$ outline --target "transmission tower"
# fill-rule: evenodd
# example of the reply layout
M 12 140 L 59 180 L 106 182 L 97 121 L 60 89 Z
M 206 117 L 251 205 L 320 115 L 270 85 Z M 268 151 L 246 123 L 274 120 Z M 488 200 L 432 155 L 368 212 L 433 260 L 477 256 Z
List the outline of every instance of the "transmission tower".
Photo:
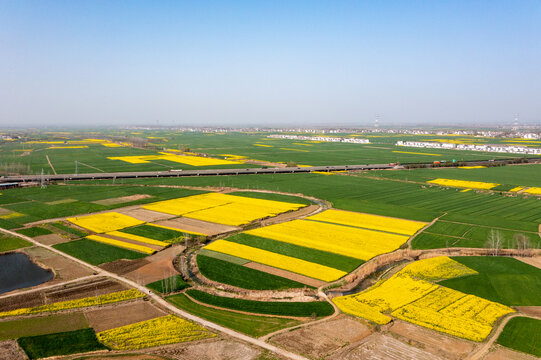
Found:
M 379 128 L 379 114 L 376 114 L 375 117 L 375 121 L 374 126 L 377 131 Z
M 514 122 L 512 130 L 517 131 L 519 127 L 519 116 L 517 113 L 514 118 Z

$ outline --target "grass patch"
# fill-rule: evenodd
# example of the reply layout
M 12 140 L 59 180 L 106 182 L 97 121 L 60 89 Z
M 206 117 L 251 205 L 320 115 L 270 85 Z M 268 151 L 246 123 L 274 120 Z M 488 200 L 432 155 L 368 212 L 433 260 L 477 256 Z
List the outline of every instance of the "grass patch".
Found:
M 180 291 L 190 286 L 184 281 L 180 275 L 175 275 L 170 277 L 147 284 L 146 286 L 151 289 L 162 294 L 167 294 Z
M 54 227 L 69 234 L 73 235 L 78 238 L 84 237 L 88 235 L 88 234 L 82 231 L 66 225 L 61 222 L 55 222 L 53 223 L 49 223 L 49 225 Z
M 287 195 L 272 193 L 261 192 L 241 191 L 234 192 L 228 193 L 230 195 L 240 196 L 258 199 L 262 199 L 300 204 L 311 205 L 315 203 L 305 198 L 295 196 Z
M 171 303 L 181 309 L 221 325 L 254 337 L 259 337 L 271 332 L 284 328 L 294 326 L 300 323 L 300 321 L 289 319 L 240 314 L 228 311 L 215 309 L 200 305 L 195 303 L 189 299 L 183 294 L 179 294 L 165 298 Z
M 502 345 L 506 347 L 533 355 L 541 358 L 541 320 L 523 317 L 515 317 L 508 322 L 497 340 L 498 344 Z
M 38 227 L 29 227 L 31 228 L 26 228 L 18 230 L 16 230 L 16 232 L 29 237 L 34 237 L 44 235 L 52 234 L 52 231 L 49 230 L 44 228 Z
M 68 254 L 80 259 L 93 265 L 97 265 L 121 259 L 138 259 L 146 256 L 147 255 L 136 252 L 101 243 L 86 239 L 83 239 L 54 245 L 53 247 Z
M 26 247 L 32 246 L 32 243 L 17 237 L 15 237 L 4 235 L 0 235 L 0 252 L 4 252 L 13 250 Z
M 287 243 L 242 233 L 227 238 L 228 241 L 234 242 L 280 254 L 327 266 L 333 268 L 341 270 L 349 273 L 360 265 L 365 261 L 345 256 Z
M 304 284 L 243 266 L 226 261 L 202 255 L 197 255 L 197 263 L 200 271 L 205 277 L 218 282 L 252 290 L 275 290 L 293 288 L 303 288 L 307 286 Z
M 171 243 L 175 243 L 183 241 L 184 235 L 183 233 L 169 229 L 162 228 L 154 226 L 144 225 L 139 225 L 139 226 L 128 228 L 122 229 L 121 232 L 123 232 L 135 235 L 146 237 L 152 239 L 166 242 Z
M 186 291 L 188 295 L 198 301 L 208 304 L 229 309 L 264 314 L 304 317 L 314 316 L 328 316 L 334 314 L 334 309 L 331 304 L 325 301 L 305 302 L 273 302 L 257 301 L 217 296 L 198 290 L 193 289 Z
M 0 340 L 15 339 L 22 337 L 29 336 L 43 335 L 44 334 L 77 330 L 87 328 L 89 327 L 86 318 L 82 312 L 75 312 L 75 313 L 51 315 L 26 318 L 9 321 L 0 321 Z
M 446 280 L 439 283 L 442 285 L 469 294 L 476 295 L 483 298 L 510 306 L 541 306 L 541 269 L 531 266 L 513 258 L 503 257 L 483 257 L 475 256 L 473 257 L 453 257 L 453 259 L 472 269 L 476 270 L 480 274 Z
M 64 332 L 28 337 L 23 337 L 18 339 L 19 346 L 23 349 L 30 359 L 35 359 L 59 355 L 66 355 L 108 349 L 105 345 L 99 343 L 93 329 L 83 329 L 74 331 Z

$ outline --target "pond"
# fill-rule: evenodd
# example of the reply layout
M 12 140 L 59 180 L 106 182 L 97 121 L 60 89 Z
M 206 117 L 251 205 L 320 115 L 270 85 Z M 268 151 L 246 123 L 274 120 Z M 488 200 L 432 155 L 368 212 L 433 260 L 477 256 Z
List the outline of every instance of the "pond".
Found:
M 51 280 L 54 276 L 53 272 L 50 270 L 42 268 L 33 262 L 31 260 L 26 254 L 17 252 L 0 255 L 0 294 L 21 288 L 31 287 Z

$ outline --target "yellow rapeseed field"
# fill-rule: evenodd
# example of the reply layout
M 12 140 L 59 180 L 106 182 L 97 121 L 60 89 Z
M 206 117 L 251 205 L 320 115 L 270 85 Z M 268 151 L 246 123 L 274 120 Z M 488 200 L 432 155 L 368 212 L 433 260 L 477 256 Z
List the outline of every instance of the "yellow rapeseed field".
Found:
M 4 317 L 13 316 L 26 315 L 47 312 L 52 312 L 77 308 L 81 308 L 112 303 L 140 298 L 142 298 L 144 294 L 135 289 L 128 290 L 92 297 L 53 303 L 30 308 L 24 308 L 3 312 L 0 313 L 0 318 Z
M 108 157 L 108 159 L 113 160 L 119 160 L 134 164 L 148 163 L 149 161 L 156 160 L 163 160 L 195 166 L 205 166 L 226 165 L 241 164 L 238 162 L 228 160 L 218 159 L 196 156 L 189 156 L 173 154 L 162 152 L 160 152 L 160 155 L 129 156 L 113 157 Z
M 523 193 L 538 195 L 541 195 L 541 188 L 537 187 L 529 187 L 529 188 L 523 191 Z
M 101 233 L 113 231 L 142 224 L 145 223 L 144 222 L 123 214 L 115 212 L 109 212 L 90 215 L 68 218 L 66 219 L 74 224 L 97 233 Z
M 524 187 L 523 186 L 519 186 L 514 188 L 508 191 L 512 192 L 517 192 L 524 189 Z
M 117 231 L 112 231 L 105 234 L 118 237 L 137 241 L 143 243 L 160 246 L 162 247 L 166 247 L 170 246 L 170 244 L 162 241 L 156 240 L 141 236 L 123 232 Z
M 372 287 L 360 293 L 335 298 L 331 300 L 344 312 L 365 318 L 376 323 L 381 324 L 388 322 L 386 313 L 406 321 L 449 334 L 476 341 L 483 341 L 488 335 L 497 319 L 506 314 L 513 312 L 512 308 L 472 295 L 467 295 L 461 292 L 434 284 L 428 281 L 432 281 L 476 274 L 477 272 L 447 257 L 437 257 L 413 262 L 387 280 L 381 281 Z
M 293 244 L 352 257 L 364 260 L 368 260 L 377 255 L 390 252 L 397 249 L 408 240 L 409 236 L 391 234 L 382 232 L 362 229 L 352 227 L 306 220 L 296 220 L 247 231 L 246 233 Z
M 145 205 L 142 207 L 146 209 L 175 215 L 179 215 L 200 220 L 235 226 L 248 223 L 254 220 L 271 216 L 281 213 L 300 208 L 306 206 L 303 204 L 298 204 L 269 200 L 230 195 L 218 193 L 208 193 L 204 194 L 162 201 Z
M 413 262 L 407 265 L 400 273 L 409 275 L 415 278 L 432 281 L 447 279 L 478 274 L 478 272 L 446 256 L 439 256 Z
M 393 218 L 369 214 L 337 210 L 328 210 L 309 217 L 307 219 L 333 223 L 389 232 L 407 235 L 413 235 L 427 224 L 422 222 Z
M 172 315 L 165 316 L 97 333 L 98 340 L 112 349 L 119 350 L 133 350 L 164 345 L 169 344 L 199 340 L 216 336 L 215 334 L 211 333 L 201 326 Z
M 467 295 L 456 290 L 440 287 L 428 295 L 420 299 L 394 311 L 391 315 L 406 321 L 445 333 L 475 341 L 483 341 L 490 333 L 494 324 L 498 318 L 514 311 L 509 307 L 472 295 Z
M 491 183 L 472 181 L 459 180 L 449 179 L 438 178 L 427 182 L 427 183 L 440 185 L 445 186 L 465 188 L 480 189 L 490 189 L 499 185 L 501 185 L 496 183 Z
M 248 260 L 289 271 L 317 279 L 329 282 L 338 279 L 347 274 L 346 272 L 322 265 L 291 257 L 256 248 L 223 240 L 218 240 L 204 247 L 206 249 L 216 251 Z
M 173 227 L 163 225 L 148 223 L 145 225 L 152 226 L 167 229 L 172 230 L 183 233 L 191 234 L 196 235 L 205 235 L 205 234 L 197 232 L 187 230 Z
M 473 169 L 486 168 L 486 166 L 461 166 L 457 168 L 461 169 Z
M 84 146 L 80 145 L 82 146 L 53 146 L 46 148 L 49 149 L 75 149 L 88 148 L 88 146 Z
M 253 144 L 254 146 L 265 147 L 273 147 L 272 145 L 262 144 Z
M 107 147 L 123 147 L 123 145 L 115 143 L 109 142 L 105 142 L 103 143 L 100 144 Z
M 152 254 L 157 251 L 148 247 L 118 240 L 107 238 L 102 236 L 94 235 L 89 235 L 85 238 L 95 241 L 115 246 L 127 249 L 134 250 L 147 254 Z

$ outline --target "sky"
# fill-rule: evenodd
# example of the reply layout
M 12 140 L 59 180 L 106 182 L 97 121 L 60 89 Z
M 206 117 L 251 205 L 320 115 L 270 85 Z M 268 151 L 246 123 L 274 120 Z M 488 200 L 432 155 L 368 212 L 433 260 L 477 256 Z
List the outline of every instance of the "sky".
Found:
M 50 1 L 0 0 L 0 126 L 87 126 L 120 125 L 225 126 L 371 126 L 377 114 L 381 125 L 477 125 L 510 124 L 517 113 L 521 123 L 541 124 L 541 0 L 478 1 L 474 0 L 454 1 L 295 1 L 204 1 Z

